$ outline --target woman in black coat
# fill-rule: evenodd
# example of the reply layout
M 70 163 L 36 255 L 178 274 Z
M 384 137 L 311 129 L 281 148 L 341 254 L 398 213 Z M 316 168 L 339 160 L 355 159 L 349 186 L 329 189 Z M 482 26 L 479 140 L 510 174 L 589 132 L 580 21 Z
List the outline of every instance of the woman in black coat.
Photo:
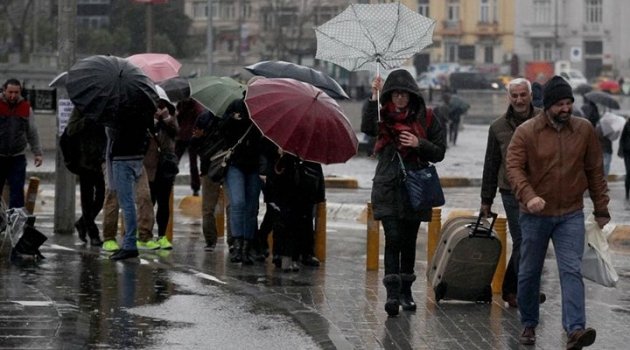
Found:
M 378 159 L 378 162 L 373 180 L 371 199 L 373 207 L 374 218 L 381 221 L 385 232 L 385 275 L 383 281 L 387 291 L 386 313 L 391 316 L 398 315 L 400 305 L 405 310 L 415 310 L 416 306 L 411 294 L 411 286 L 416 277 L 414 273 L 417 232 L 422 221 L 431 221 L 431 209 L 417 211 L 412 209 L 405 187 L 402 181 L 399 153 L 407 170 L 414 170 L 428 166 L 430 162 L 438 162 L 443 160 L 446 148 L 444 131 L 438 118 L 426 107 L 418 86 L 410 73 L 405 70 L 397 70 L 390 73 L 383 86 L 381 77 L 376 77 L 372 84 L 372 96 L 364 106 L 361 130 L 368 135 L 377 137 L 374 152 Z M 381 91 L 380 122 L 378 118 L 377 93 Z

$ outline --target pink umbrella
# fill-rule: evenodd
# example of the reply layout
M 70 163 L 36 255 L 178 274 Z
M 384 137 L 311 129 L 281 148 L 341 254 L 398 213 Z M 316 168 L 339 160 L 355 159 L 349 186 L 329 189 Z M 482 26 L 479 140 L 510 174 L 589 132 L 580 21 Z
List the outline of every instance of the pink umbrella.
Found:
M 310 84 L 287 78 L 266 78 L 257 80 L 248 86 L 245 101 L 252 121 L 260 129 L 261 133 L 285 151 L 296 156 L 300 159 L 324 164 L 343 163 L 355 155 L 357 151 L 358 141 L 350 123 L 335 100 L 318 88 Z
M 127 57 L 129 61 L 138 67 L 152 80 L 156 83 L 159 83 L 168 79 L 180 76 L 179 75 L 179 70 L 181 67 L 181 63 L 168 54 L 152 53 L 141 53 L 143 54 L 138 54 Z

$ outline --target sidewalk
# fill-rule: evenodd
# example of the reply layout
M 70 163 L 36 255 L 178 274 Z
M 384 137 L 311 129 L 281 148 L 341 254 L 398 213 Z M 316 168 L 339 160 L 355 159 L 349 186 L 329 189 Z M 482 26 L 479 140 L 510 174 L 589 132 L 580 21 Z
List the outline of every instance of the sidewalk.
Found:
M 269 262 L 248 267 L 227 262 L 227 246 L 221 242 L 214 253 L 204 252 L 199 217 L 185 215 L 178 210 L 175 214 L 174 251 L 141 252 L 140 264 L 109 261 L 105 252 L 77 244 L 76 236 L 52 234 L 54 185 L 43 185 L 37 207 L 37 225 L 49 238 L 41 251 L 48 258 L 37 266 L 18 267 L 1 260 L 0 310 L 0 348 L 7 347 L 5 340 L 28 339 L 33 344 L 53 344 L 49 348 L 72 341 L 70 348 L 92 347 L 169 349 L 236 348 L 267 349 L 269 344 L 256 338 L 281 334 L 272 347 L 279 349 L 311 348 L 336 349 L 519 349 L 518 339 L 521 329 L 517 310 L 507 308 L 497 294 L 490 305 L 447 301 L 436 303 L 433 292 L 426 282 L 426 224 L 422 225 L 417 247 L 416 273 L 418 278 L 412 289 L 419 308 L 416 312 L 402 312 L 398 318 L 387 318 L 383 308 L 385 293 L 382 283 L 382 256 L 379 271 L 366 271 L 366 226 L 348 215 L 329 215 L 327 229 L 327 259 L 319 269 L 304 267 L 300 272 L 284 273 L 274 268 Z M 630 336 L 623 325 L 630 324 L 630 304 L 626 295 L 630 284 L 630 262 L 627 255 L 615 253 L 612 259 L 622 279 L 616 289 L 608 289 L 586 281 L 588 325 L 597 329 L 599 337 L 592 349 L 622 349 L 630 342 Z M 564 349 L 558 279 L 553 253 L 550 249 L 544 271 L 542 289 L 549 298 L 541 308 L 541 323 L 538 329 L 537 349 Z M 449 206 L 443 209 L 443 216 L 455 208 L 476 208 L 479 188 L 445 188 Z M 329 201 L 359 207 L 369 198 L 369 189 L 345 190 L 328 190 Z M 176 186 L 176 203 L 190 192 L 186 185 Z M 14 300 L 31 300 L 20 308 L 8 307 Z M 243 331 L 226 335 L 224 323 Z M 23 329 L 14 325 L 16 316 L 24 324 Z M 128 278 L 130 266 L 139 271 Z M 380 250 L 382 255 L 384 240 L 381 229 Z M 45 331 L 52 328 L 62 332 Z

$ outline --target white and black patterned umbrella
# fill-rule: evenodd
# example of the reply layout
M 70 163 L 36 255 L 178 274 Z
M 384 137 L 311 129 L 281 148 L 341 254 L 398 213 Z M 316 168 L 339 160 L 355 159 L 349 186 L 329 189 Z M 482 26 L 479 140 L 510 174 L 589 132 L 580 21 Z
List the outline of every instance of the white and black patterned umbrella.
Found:
M 327 22 L 316 28 L 317 46 L 316 58 L 334 63 L 350 71 L 363 70 L 374 70 L 378 73 L 381 67 L 385 69 L 392 69 L 400 66 L 411 57 L 432 43 L 435 21 L 409 9 L 405 5 L 398 3 L 389 3 L 385 4 L 352 4 L 345 10 Z

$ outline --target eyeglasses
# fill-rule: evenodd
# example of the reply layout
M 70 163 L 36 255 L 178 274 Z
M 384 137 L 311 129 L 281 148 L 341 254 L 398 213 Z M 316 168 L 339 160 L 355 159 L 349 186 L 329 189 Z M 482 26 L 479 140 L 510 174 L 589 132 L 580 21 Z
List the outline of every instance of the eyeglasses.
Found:
M 398 90 L 396 90 L 392 92 L 392 98 L 407 98 L 409 97 L 409 93 L 406 91 Z

